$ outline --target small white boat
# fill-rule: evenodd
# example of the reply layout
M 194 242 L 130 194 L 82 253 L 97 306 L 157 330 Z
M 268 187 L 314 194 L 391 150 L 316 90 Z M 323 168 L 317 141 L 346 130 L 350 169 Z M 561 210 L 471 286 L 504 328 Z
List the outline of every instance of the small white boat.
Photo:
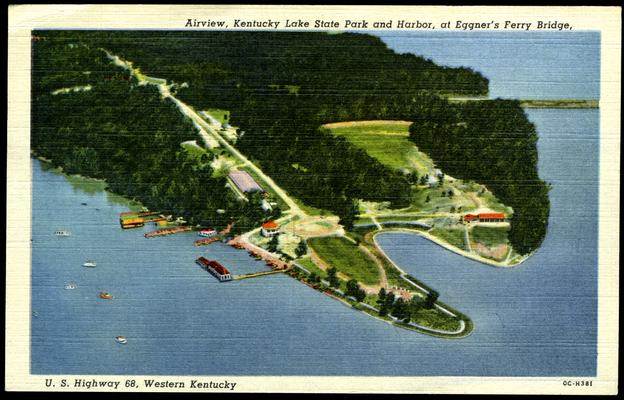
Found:
M 93 268 L 97 266 L 96 262 L 92 260 L 87 260 L 86 262 L 81 265 L 84 267 L 89 267 Z
M 123 336 L 116 336 L 115 339 L 116 342 L 120 344 L 125 344 L 127 343 L 127 339 Z
M 71 282 L 67 284 L 66 284 L 64 288 L 64 289 L 68 290 L 72 290 L 77 288 L 77 284 L 76 284 L 72 282 Z
M 56 230 L 54 233 L 55 236 L 66 237 L 71 235 L 72 234 L 68 231 L 64 230 Z
M 198 232 L 198 235 L 203 237 L 207 237 L 209 238 L 214 236 L 218 233 L 213 229 L 203 229 Z

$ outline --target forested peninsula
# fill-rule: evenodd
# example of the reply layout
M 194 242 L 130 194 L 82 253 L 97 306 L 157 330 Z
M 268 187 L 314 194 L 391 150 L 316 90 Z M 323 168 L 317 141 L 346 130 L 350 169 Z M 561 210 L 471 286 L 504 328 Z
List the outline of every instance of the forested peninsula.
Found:
M 418 188 L 413 185 L 415 179 L 378 162 L 364 151 L 319 127 L 329 122 L 382 119 L 412 121 L 409 138 L 451 176 L 482 183 L 514 211 L 508 240 L 520 254 L 527 254 L 539 247 L 545 235 L 549 212 L 548 185 L 538 177 L 535 127 L 529 121 L 517 101 L 501 100 L 450 104 L 445 96 L 484 96 L 488 90 L 488 79 L 471 69 L 441 67 L 417 55 L 393 53 L 380 39 L 369 35 L 349 33 L 338 34 L 269 32 L 37 31 L 33 63 L 33 148 L 36 153 L 52 159 L 67 170 L 106 179 L 112 190 L 137 198 L 154 208 L 175 213 L 197 222 L 254 224 L 257 217 L 222 192 L 223 183 L 206 158 L 201 174 L 194 173 L 192 180 L 185 180 L 196 165 L 184 162 L 187 155 L 179 149 L 180 142 L 196 138 L 191 123 L 177 115 L 173 104 L 159 98 L 157 91 L 139 85 L 107 62 L 101 48 L 134 62 L 142 72 L 175 83 L 176 96 L 198 109 L 216 108 L 230 110 L 231 122 L 245 132 L 235 146 L 292 195 L 307 204 L 334 212 L 348 228 L 352 222 L 354 200 L 388 201 L 394 209 L 408 206 Z M 55 90 L 89 84 L 92 88 L 70 98 L 51 94 Z M 80 54 L 64 52 L 70 46 L 85 46 Z M 216 217 L 215 210 L 222 208 L 228 211 Z

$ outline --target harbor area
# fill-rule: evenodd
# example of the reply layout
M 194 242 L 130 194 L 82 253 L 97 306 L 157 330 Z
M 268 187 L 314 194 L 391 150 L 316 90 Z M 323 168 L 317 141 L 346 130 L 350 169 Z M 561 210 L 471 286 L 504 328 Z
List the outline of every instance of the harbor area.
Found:
M 142 227 L 147 223 L 152 223 L 158 226 L 162 226 L 163 227 L 168 226 L 171 222 L 171 217 L 167 217 L 156 212 L 150 211 L 128 211 L 120 213 L 119 219 L 120 225 L 123 229 L 128 229 Z
M 235 248 L 240 249 L 246 249 L 250 256 L 256 258 L 256 259 L 265 261 L 266 265 L 273 270 L 281 270 L 279 271 L 287 270 L 289 267 L 288 263 L 282 260 L 275 254 L 271 253 L 264 249 L 243 240 L 239 235 L 228 242 L 229 245 Z
M 143 233 L 145 238 L 153 238 L 191 232 L 197 233 L 190 242 L 193 246 L 198 248 L 210 245 L 198 255 L 194 262 L 221 282 L 227 282 L 235 280 L 243 280 L 275 274 L 287 271 L 291 268 L 288 263 L 280 258 L 278 254 L 272 253 L 243 239 L 239 236 L 232 238 L 227 236 L 229 230 L 218 231 L 210 227 L 194 227 L 187 225 L 185 221 L 178 219 L 174 220 L 172 216 L 167 216 L 155 211 L 144 209 L 140 211 L 127 211 L 119 214 L 120 227 L 124 230 L 145 227 L 149 223 L 158 229 Z M 236 251 L 236 259 L 245 260 L 245 268 L 238 261 L 231 265 L 229 257 L 223 257 L 222 250 L 232 247 L 228 252 Z M 250 264 L 246 259 L 245 255 L 257 261 Z M 214 250 L 213 246 L 219 247 Z

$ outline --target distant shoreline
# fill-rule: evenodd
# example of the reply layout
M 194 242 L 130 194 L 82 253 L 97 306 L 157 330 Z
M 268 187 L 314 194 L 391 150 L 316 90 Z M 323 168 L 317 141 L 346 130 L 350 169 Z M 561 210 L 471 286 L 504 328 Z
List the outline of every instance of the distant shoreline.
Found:
M 521 108 L 536 109 L 599 109 L 599 100 L 585 99 L 587 100 L 569 99 L 517 99 Z M 491 101 L 495 99 L 483 97 L 448 97 L 447 100 L 452 103 L 462 103 L 470 101 Z
M 599 108 L 599 100 L 569 100 L 566 99 L 562 100 L 520 100 L 520 106 L 523 108 L 550 108 L 563 109 L 567 108 L 574 109 L 595 109 Z

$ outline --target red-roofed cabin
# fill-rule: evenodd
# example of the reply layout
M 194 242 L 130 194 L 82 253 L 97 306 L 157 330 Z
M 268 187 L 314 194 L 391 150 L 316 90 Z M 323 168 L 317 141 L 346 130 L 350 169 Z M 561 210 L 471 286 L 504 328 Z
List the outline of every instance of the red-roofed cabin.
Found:
M 478 220 L 479 218 L 479 216 L 478 215 L 470 214 L 465 214 L 463 218 L 464 222 L 468 222 L 469 223 L 475 220 Z
M 279 232 L 279 225 L 274 221 L 266 221 L 262 226 L 261 232 L 263 236 L 267 237 L 271 237 L 277 235 Z
M 505 215 L 502 213 L 482 213 L 478 215 L 480 223 L 481 222 L 504 222 L 505 220 Z

